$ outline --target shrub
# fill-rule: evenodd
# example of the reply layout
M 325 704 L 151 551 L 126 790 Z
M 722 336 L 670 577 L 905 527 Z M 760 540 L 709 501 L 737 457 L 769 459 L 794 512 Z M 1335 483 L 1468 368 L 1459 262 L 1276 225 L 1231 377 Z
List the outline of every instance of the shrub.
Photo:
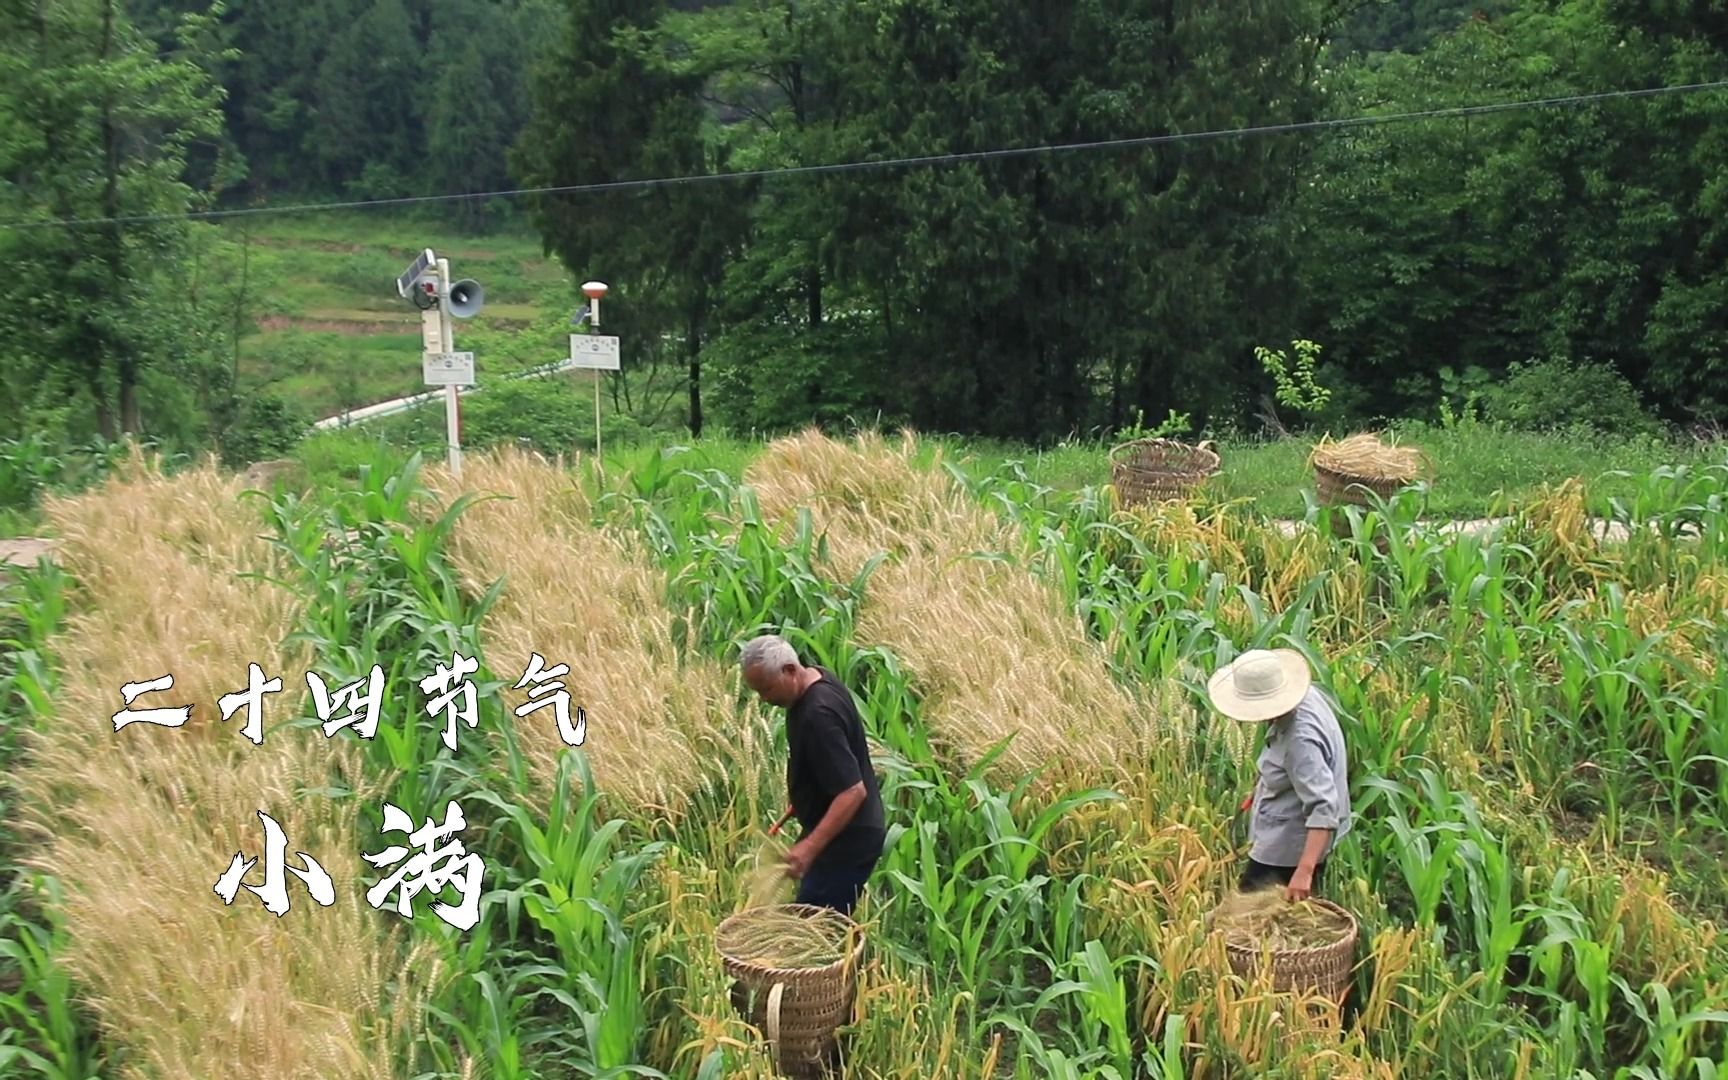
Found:
M 703 354 L 708 388 L 705 402 L 712 426 L 733 431 L 774 433 L 794 431 L 811 424 L 826 428 L 843 428 L 855 421 L 890 424 L 903 420 L 895 406 L 903 399 L 902 388 L 891 386 L 886 374 L 889 366 L 870 351 L 872 339 L 851 327 L 832 322 L 818 330 L 798 332 L 786 326 L 739 329 L 715 340 Z
M 524 438 L 535 450 L 548 454 L 560 454 L 593 442 L 593 403 L 590 390 L 585 393 L 568 379 L 555 377 L 502 381 L 462 400 L 462 442 L 464 447 L 478 449 L 500 443 L 513 443 Z M 437 418 L 440 445 L 442 441 L 443 408 L 428 406 L 418 410 Z
M 1586 425 L 1606 434 L 1633 435 L 1654 433 L 1658 425 L 1645 408 L 1632 385 L 1609 364 L 1555 358 L 1512 365 L 1506 378 L 1482 393 L 1485 417 L 1520 429 L 1536 431 L 1575 430 Z
M 283 456 L 294 450 L 311 428 L 311 417 L 299 406 L 275 394 L 263 393 L 246 398 L 233 423 L 221 434 L 220 458 L 228 468 L 241 468 L 261 460 Z

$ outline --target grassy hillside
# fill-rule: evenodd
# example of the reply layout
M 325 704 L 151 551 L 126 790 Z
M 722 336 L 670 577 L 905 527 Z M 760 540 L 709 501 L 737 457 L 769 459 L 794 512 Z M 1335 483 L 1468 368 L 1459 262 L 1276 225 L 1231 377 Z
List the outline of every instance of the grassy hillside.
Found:
M 1639 489 L 1639 477 L 1656 470 L 1692 470 L 1728 459 L 1721 445 L 1516 432 L 1474 423 L 1445 427 L 1408 423 L 1400 425 L 1399 440 L 1424 448 L 1435 464 L 1422 505 L 1424 517 L 1471 518 L 1495 516 L 1573 478 L 1587 481 L 1605 513 L 1613 500 L 1631 501 Z M 488 401 L 476 397 L 464 405 L 464 446 L 470 448 L 523 442 L 544 453 L 593 453 L 592 390 L 580 378 L 560 384 L 535 381 Z M 1254 515 L 1295 520 L 1304 516 L 1314 492 L 1312 471 L 1307 462 L 1314 440 L 1295 438 L 1269 440 L 1234 439 L 1219 443 L 1222 471 L 1196 493 L 1203 504 L 1235 503 Z M 923 442 L 928 456 L 940 449 L 945 459 L 974 480 L 1019 471 L 1032 483 L 1066 494 L 1110 482 L 1109 444 L 1092 441 L 1041 449 L 995 441 L 932 436 Z M 439 462 L 445 455 L 442 409 L 423 409 L 418 417 L 314 436 L 303 445 L 300 456 L 320 483 L 346 482 L 353 467 L 380 447 L 399 463 L 416 450 Z M 620 420 L 603 435 L 607 471 L 639 470 L 658 456 L 673 470 L 718 471 L 735 480 L 766 440 L 718 436 L 693 440 L 659 432 L 631 432 Z M 522 398 L 532 398 L 535 409 L 524 408 Z
M 226 226 L 234 240 L 249 242 L 248 267 L 260 310 L 253 329 L 242 341 L 242 375 L 250 385 L 275 388 L 317 416 L 421 391 L 419 313 L 395 294 L 395 279 L 424 247 L 450 260 L 453 274 L 479 280 L 486 291 L 485 306 L 475 319 L 457 322 L 457 348 L 474 351 L 482 375 L 511 371 L 561 358 L 565 339 L 553 333 L 527 338 L 536 321 L 558 316 L 574 293 L 563 267 L 543 256 L 537 236 L 521 230 L 468 238 L 412 217 L 334 212 L 240 220 Z

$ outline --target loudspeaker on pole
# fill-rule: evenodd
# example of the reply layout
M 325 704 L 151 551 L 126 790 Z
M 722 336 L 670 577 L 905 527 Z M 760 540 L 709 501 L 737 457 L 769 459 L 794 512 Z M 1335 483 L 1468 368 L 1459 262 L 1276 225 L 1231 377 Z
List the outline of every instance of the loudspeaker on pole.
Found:
M 483 305 L 484 291 L 480 283 L 472 279 L 463 279 L 454 283 L 450 287 L 448 298 L 448 310 L 451 316 L 457 318 L 471 318 L 481 310 Z

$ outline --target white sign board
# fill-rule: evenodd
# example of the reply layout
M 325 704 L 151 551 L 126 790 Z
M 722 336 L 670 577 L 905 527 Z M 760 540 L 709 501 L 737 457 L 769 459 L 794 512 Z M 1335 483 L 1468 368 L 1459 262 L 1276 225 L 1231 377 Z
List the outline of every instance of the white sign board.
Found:
M 423 369 L 426 384 L 435 386 L 462 385 L 475 385 L 474 353 L 470 352 L 437 353 L 428 352 L 423 354 Z
M 573 367 L 609 370 L 620 370 L 619 337 L 613 336 L 571 334 L 571 357 Z

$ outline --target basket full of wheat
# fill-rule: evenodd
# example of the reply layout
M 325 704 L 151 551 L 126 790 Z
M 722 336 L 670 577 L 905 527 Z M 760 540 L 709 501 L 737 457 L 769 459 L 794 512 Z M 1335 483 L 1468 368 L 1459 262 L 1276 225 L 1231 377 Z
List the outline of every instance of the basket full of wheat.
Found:
M 1213 932 L 1224 934 L 1226 951 L 1233 972 L 1244 978 L 1252 978 L 1269 963 L 1275 992 L 1317 993 L 1341 1002 L 1352 981 L 1360 925 L 1352 913 L 1332 902 L 1318 898 L 1294 902 L 1286 900 L 1282 889 L 1265 889 L 1247 893 L 1233 892 L 1208 917 Z
M 834 909 L 793 903 L 746 908 L 728 917 L 715 929 L 716 946 L 728 974 L 738 981 L 751 1004 L 746 1008 L 747 1017 L 763 1031 L 773 1052 L 775 1065 L 784 1071 L 802 1072 L 822 1063 L 835 1050 L 837 1028 L 849 1019 L 855 1002 L 856 981 L 865 943 L 861 925 Z
M 1373 433 L 1360 433 L 1340 441 L 1324 438 L 1312 451 L 1309 462 L 1315 473 L 1316 494 L 1323 505 L 1353 504 L 1368 507 L 1370 493 L 1382 499 L 1389 499 L 1405 486 L 1431 471 L 1427 457 L 1418 449 L 1383 442 Z

